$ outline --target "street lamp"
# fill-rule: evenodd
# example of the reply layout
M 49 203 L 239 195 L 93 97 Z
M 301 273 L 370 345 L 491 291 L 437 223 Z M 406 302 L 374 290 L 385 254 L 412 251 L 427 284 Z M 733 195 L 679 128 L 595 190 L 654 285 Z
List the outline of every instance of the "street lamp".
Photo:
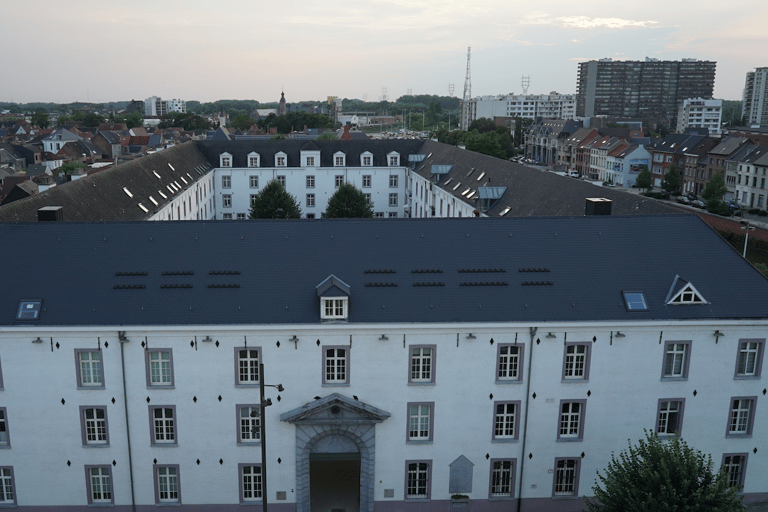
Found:
M 280 392 L 284 391 L 282 384 L 272 385 L 268 385 L 264 383 L 264 365 L 260 362 L 259 369 L 259 380 L 260 402 L 259 406 L 260 422 L 260 436 L 262 467 L 261 465 L 262 489 L 262 498 L 263 512 L 267 512 L 267 499 L 268 495 L 267 486 L 267 472 L 266 445 L 265 408 L 272 405 L 271 399 L 265 399 L 265 387 L 270 387 L 275 388 Z M 252 427 L 252 438 L 255 433 L 255 427 Z M 255 416 L 255 412 L 251 412 L 251 417 Z
M 755 226 L 751 226 L 749 220 L 742 220 L 740 223 L 744 225 L 739 229 L 747 231 L 746 232 L 743 253 L 743 258 L 746 259 L 747 243 L 748 241 L 749 231 L 756 229 Z

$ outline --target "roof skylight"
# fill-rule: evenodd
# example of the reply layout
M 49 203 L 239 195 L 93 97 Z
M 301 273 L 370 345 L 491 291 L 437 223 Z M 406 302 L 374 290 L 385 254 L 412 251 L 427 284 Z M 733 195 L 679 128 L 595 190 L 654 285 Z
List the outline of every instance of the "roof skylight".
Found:
M 484 170 L 478 177 L 476 181 L 481 181 L 481 180 L 486 174 L 486 173 Z
M 131 198 L 133 197 L 133 194 L 126 188 L 128 187 L 123 187 L 123 191 Z
M 150 212 L 149 211 L 146 207 L 144 207 L 142 203 L 138 203 L 138 206 L 146 213 Z
M 16 320 L 38 320 L 41 309 L 42 299 L 24 299 L 19 301 L 19 306 L 16 317 Z
M 160 190 L 158 190 L 159 195 L 163 197 L 165 199 L 167 199 L 167 196 Z
M 459 183 L 458 181 L 457 183 L 453 188 L 452 190 L 456 191 L 461 185 L 460 181 Z
M 649 310 L 644 296 L 644 292 L 626 292 L 622 292 L 624 297 L 625 305 L 628 311 L 644 311 Z
M 168 163 L 169 168 L 171 168 L 171 170 L 175 171 L 175 169 L 172 165 L 171 163 Z
M 155 176 L 159 179 L 161 179 L 161 177 L 157 172 L 153 170 L 154 171 L 152 171 Z

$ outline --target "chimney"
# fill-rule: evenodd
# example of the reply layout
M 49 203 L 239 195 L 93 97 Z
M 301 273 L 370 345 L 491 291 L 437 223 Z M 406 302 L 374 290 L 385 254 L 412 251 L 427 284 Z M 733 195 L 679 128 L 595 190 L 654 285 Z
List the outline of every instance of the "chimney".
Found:
M 352 137 L 349 130 L 350 129 L 349 125 L 344 125 L 343 129 L 343 133 L 341 137 L 340 136 L 340 140 L 352 140 Z
M 586 216 L 597 215 L 611 215 L 612 201 L 608 199 L 604 198 L 586 198 L 586 202 L 585 213 Z
M 47 206 L 41 208 L 37 210 L 38 214 L 38 222 L 51 221 L 63 221 L 63 206 Z

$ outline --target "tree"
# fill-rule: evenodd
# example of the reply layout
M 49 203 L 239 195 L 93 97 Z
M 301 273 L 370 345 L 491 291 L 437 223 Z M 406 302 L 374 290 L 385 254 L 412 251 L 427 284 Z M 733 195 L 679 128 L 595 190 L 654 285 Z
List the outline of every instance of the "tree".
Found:
M 325 132 L 320 134 L 317 138 L 317 140 L 338 140 L 338 136 L 332 131 L 327 131 Z
M 728 512 L 744 510 L 737 487 L 730 487 L 729 474 L 722 470 L 714 475 L 712 457 L 689 447 L 678 435 L 666 441 L 660 440 L 657 435 L 646 431 L 646 440 L 639 440 L 637 447 L 629 443 L 629 448 L 617 457 L 613 455 L 609 464 L 602 474 L 598 471 L 597 478 L 593 487 L 594 499 L 585 499 L 589 512 L 660 512 L 707 511 Z
M 640 172 L 637 177 L 635 185 L 638 188 L 650 190 L 652 187 L 652 176 L 650 171 L 647 166 L 643 166 L 642 170 Z
M 61 174 L 65 175 L 69 175 L 73 173 L 79 169 L 84 169 L 87 167 L 84 163 L 68 161 L 64 163 L 53 171 L 55 175 Z
M 365 194 L 353 185 L 348 183 L 343 183 L 331 197 L 328 202 L 327 208 L 323 215 L 324 218 L 373 218 L 373 210 Z
M 230 123 L 233 128 L 243 130 L 241 131 L 246 131 L 252 127 L 256 121 L 248 114 L 244 113 L 236 116 Z
M 711 199 L 720 201 L 727 191 L 727 189 L 724 180 L 722 171 L 717 171 L 707 183 L 702 193 L 702 198 L 708 201 Z
M 678 191 L 680 187 L 680 174 L 675 164 L 672 164 L 669 169 L 665 174 L 664 178 L 662 182 L 662 189 L 670 193 L 674 193 Z
M 280 182 L 276 180 L 272 180 L 253 198 L 250 213 L 250 219 L 297 219 L 301 218 L 301 210 L 298 203 L 294 197 L 288 193 Z
M 100 124 L 105 122 L 104 117 L 98 114 L 94 113 L 87 113 L 83 118 L 82 122 L 85 127 L 98 127 Z
M 46 129 L 50 125 L 50 121 L 49 114 L 45 111 L 41 109 L 36 111 L 31 120 L 34 125 L 38 126 L 43 129 Z

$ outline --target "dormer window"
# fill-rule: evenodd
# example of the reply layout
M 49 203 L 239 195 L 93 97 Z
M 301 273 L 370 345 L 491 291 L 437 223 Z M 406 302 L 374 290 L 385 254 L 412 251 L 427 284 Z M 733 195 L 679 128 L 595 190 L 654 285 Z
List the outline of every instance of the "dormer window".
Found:
M 399 153 L 393 151 L 393 152 L 389 153 L 388 156 L 388 165 L 391 166 L 399 166 L 399 160 L 400 158 Z
M 232 155 L 228 153 L 222 153 L 220 156 L 220 167 L 232 167 Z
M 330 275 L 316 287 L 317 294 L 320 300 L 320 318 L 324 321 L 343 321 L 348 320 L 349 312 L 349 305 L 350 287 L 334 275 Z
M 346 161 L 346 155 L 342 152 L 336 152 L 334 155 L 334 166 L 337 167 L 344 167 L 346 164 L 345 159 Z
M 313 156 L 307 156 L 306 158 L 306 162 L 305 166 L 308 167 L 315 167 L 315 157 Z
M 275 159 L 275 166 L 280 167 L 286 167 L 287 165 L 287 156 L 284 152 L 280 152 L 276 154 Z
M 692 284 L 684 280 L 678 275 L 676 275 L 666 299 L 666 305 L 700 305 L 709 303 L 696 289 Z
M 369 167 L 373 165 L 372 162 L 372 153 L 368 152 L 365 152 L 361 154 L 361 166 L 364 166 Z
M 257 152 L 252 152 L 248 154 L 248 167 L 260 167 L 260 156 Z

